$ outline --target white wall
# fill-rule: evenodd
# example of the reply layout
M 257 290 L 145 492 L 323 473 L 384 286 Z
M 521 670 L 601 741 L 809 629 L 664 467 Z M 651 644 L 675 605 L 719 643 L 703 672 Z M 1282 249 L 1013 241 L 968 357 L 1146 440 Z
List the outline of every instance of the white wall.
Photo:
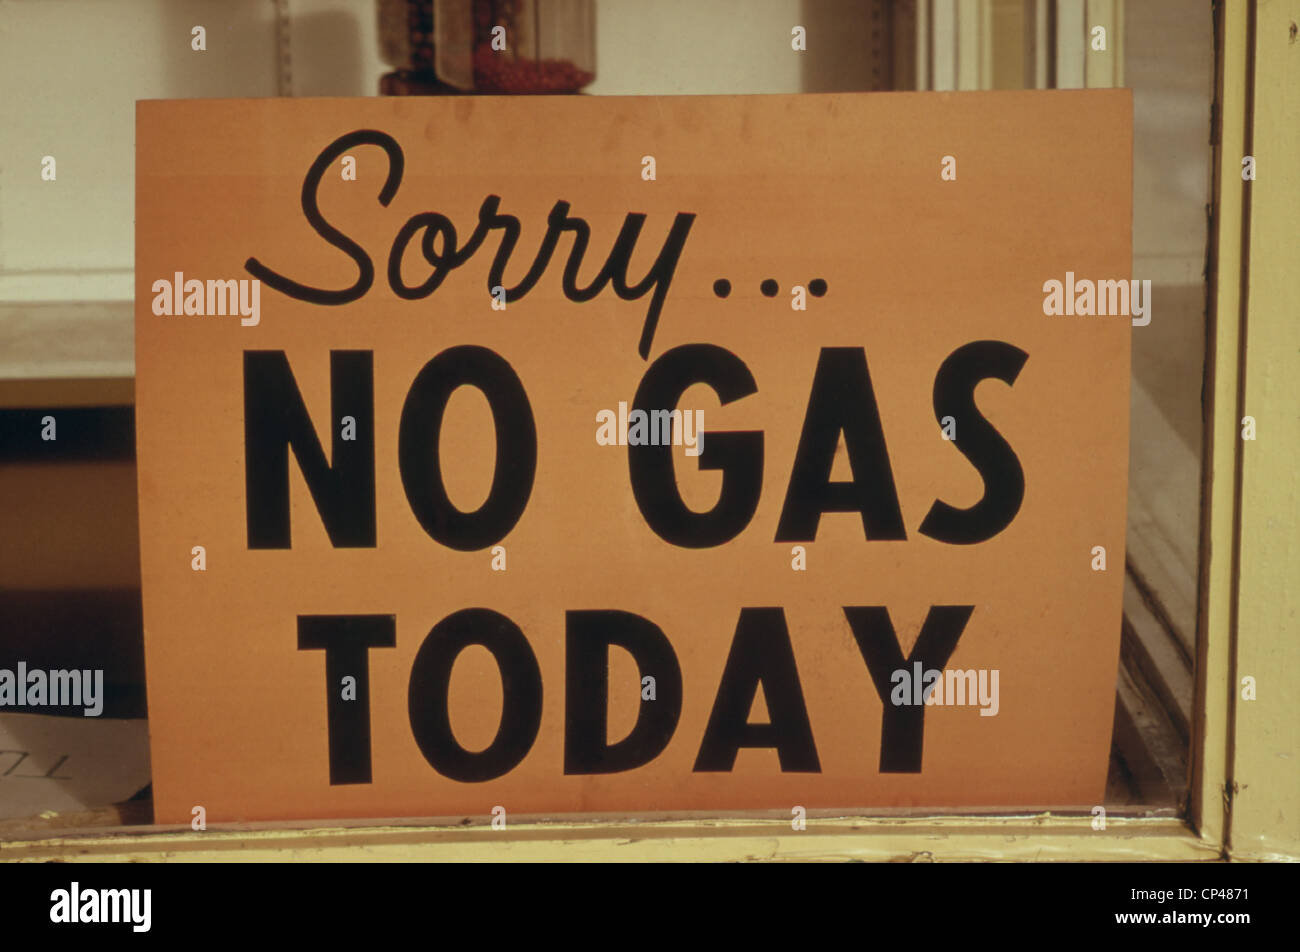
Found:
M 247 96 L 272 94 L 276 88 L 272 4 L 255 0 L 218 4 L 179 0 L 9 0 L 0 4 L 0 175 L 0 299 L 127 298 L 132 294 L 134 100 L 183 96 Z M 207 29 L 207 52 L 192 52 L 190 30 L 199 23 Z M 41 181 L 41 159 L 49 154 L 57 160 L 57 181 Z
M 134 178 L 134 104 L 137 99 L 272 96 L 280 89 L 275 4 L 269 0 L 0 0 L 0 229 L 0 301 L 99 299 L 124 301 L 132 296 Z M 296 95 L 375 95 L 384 66 L 378 59 L 374 0 L 290 0 L 292 88 Z M 47 154 L 56 157 L 57 181 L 41 181 L 41 159 Z M 197 24 L 206 28 L 206 52 L 191 49 L 191 29 Z

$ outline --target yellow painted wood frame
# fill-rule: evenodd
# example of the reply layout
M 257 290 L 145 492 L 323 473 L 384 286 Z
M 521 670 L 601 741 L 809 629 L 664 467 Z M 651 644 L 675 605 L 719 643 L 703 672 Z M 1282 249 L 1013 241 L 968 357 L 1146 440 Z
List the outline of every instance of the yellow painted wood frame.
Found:
M 1225 100 L 1219 170 L 1221 176 L 1217 340 L 1223 362 L 1236 359 L 1234 390 L 1229 390 L 1231 371 L 1215 374 L 1214 491 L 1215 524 L 1210 527 L 1210 592 L 1227 605 L 1212 604 L 1210 673 L 1221 673 L 1223 659 L 1228 662 L 1226 711 L 1207 710 L 1206 721 L 1227 713 L 1226 751 L 1205 752 L 1207 768 L 1226 762 L 1226 841 L 1232 857 L 1267 860 L 1300 857 L 1300 472 L 1300 308 L 1295 283 L 1300 257 L 1300 0 L 1252 0 L 1245 12 L 1246 54 L 1244 109 L 1239 113 Z M 1233 545 L 1227 538 L 1227 513 L 1217 513 L 1231 450 L 1234 469 Z M 1214 706 L 1223 682 L 1206 681 L 1204 694 Z M 1230 21 L 1239 19 L 1238 3 L 1229 3 Z M 1248 180 L 1247 156 L 1254 157 L 1254 180 Z M 1256 425 L 1253 440 L 1244 421 L 1249 416 Z M 1227 644 L 1217 640 L 1227 621 Z

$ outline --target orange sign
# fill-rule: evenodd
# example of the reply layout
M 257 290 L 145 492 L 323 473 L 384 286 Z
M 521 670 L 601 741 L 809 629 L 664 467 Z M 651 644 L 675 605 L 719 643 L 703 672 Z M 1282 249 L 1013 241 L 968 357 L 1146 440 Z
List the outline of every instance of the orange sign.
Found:
M 136 384 L 142 568 L 155 804 L 159 822 L 247 819 L 615 812 L 1090 806 L 1103 796 L 1113 711 L 1124 556 L 1130 319 L 1150 302 L 1130 279 L 1131 101 L 1126 91 L 650 98 L 450 98 L 140 102 L 137 121 Z

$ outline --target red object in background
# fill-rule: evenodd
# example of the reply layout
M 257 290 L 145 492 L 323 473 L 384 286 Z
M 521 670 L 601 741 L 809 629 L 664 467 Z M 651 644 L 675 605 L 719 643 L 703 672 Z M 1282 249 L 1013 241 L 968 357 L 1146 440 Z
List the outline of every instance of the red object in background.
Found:
M 577 92 L 594 80 L 594 73 L 581 69 L 571 61 L 554 59 L 536 60 L 511 57 L 493 50 L 488 44 L 482 44 L 474 51 L 473 66 L 476 91 L 488 93 L 523 94 Z
M 380 92 L 387 95 L 470 93 L 507 94 L 561 94 L 578 92 L 595 79 L 594 6 L 592 0 L 378 0 L 382 57 L 398 70 L 381 78 Z

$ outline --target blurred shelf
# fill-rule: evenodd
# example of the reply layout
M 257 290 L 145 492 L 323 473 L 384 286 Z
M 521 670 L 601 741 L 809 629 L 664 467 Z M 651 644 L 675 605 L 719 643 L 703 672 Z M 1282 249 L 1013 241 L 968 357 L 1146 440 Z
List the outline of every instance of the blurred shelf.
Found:
M 125 301 L 26 302 L 0 304 L 0 407 L 108 406 L 133 404 L 134 372 L 133 302 Z

